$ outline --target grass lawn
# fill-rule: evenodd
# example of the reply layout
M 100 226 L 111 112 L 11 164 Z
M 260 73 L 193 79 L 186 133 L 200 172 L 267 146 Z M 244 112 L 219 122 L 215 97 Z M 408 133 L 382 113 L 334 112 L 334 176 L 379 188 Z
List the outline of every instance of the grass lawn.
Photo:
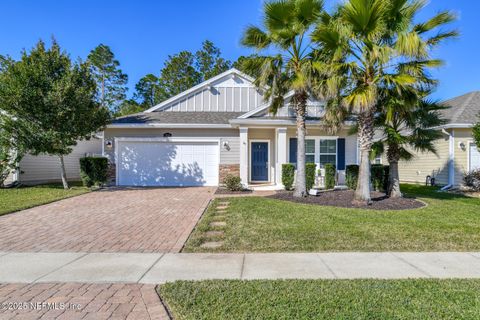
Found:
M 302 280 L 250 281 L 226 280 L 195 282 L 178 282 L 162 285 L 157 288 L 159 294 L 169 307 L 175 319 L 382 319 L 478 319 L 480 315 L 480 280 L 429 280 Z
M 480 199 L 445 193 L 436 192 L 437 188 L 411 185 L 402 185 L 403 191 L 428 203 L 427 207 L 413 210 L 391 211 L 364 210 L 301 204 L 272 199 L 257 197 L 229 198 L 230 205 L 224 217 L 226 227 L 215 227 L 224 231 L 224 235 L 209 240 L 224 241 L 223 245 L 216 249 L 201 248 L 200 245 L 207 240 L 205 232 L 212 229 L 208 223 L 216 219 L 215 202 L 208 210 L 197 226 L 187 243 L 184 251 L 189 252 L 293 252 L 344 251 L 480 251 Z
M 12 212 L 17 211 L 52 202 L 58 200 L 78 195 L 89 192 L 90 188 L 81 187 L 80 184 L 72 184 L 70 190 L 64 190 L 62 186 L 57 184 L 47 184 L 38 186 L 4 189 L 0 189 L 0 215 L 6 214 Z

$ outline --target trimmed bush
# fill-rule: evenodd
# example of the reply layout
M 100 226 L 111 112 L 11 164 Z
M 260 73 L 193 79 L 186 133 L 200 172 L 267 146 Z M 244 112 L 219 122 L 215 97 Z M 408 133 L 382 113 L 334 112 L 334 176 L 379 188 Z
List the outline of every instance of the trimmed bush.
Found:
M 465 174 L 464 179 L 465 184 L 466 186 L 471 188 L 476 191 L 480 191 L 480 169 L 478 169 L 469 172 Z
M 223 180 L 223 184 L 224 183 L 226 188 L 231 191 L 241 191 L 243 188 L 241 182 L 241 178 L 238 176 L 236 176 L 228 174 L 228 176 L 227 174 Z
M 80 175 L 83 185 L 89 187 L 94 186 L 98 186 L 103 184 L 107 181 L 108 173 L 108 159 L 104 157 L 84 157 L 80 159 Z
M 384 192 L 387 192 L 389 183 L 389 170 L 390 166 L 389 165 L 385 165 L 383 166 L 384 176 L 384 181 L 383 188 Z
M 334 188 L 336 183 L 336 166 L 332 164 L 326 164 L 325 167 L 325 189 L 329 190 Z
M 282 167 L 282 183 L 284 186 L 286 190 L 292 190 L 294 179 L 295 170 L 295 166 L 293 164 L 287 163 L 289 164 L 283 164 Z
M 347 187 L 354 190 L 356 189 L 358 181 L 359 167 L 358 165 L 347 165 L 346 168 L 346 174 L 345 172 L 346 177 L 345 178 Z
M 313 187 L 315 183 L 315 179 L 316 165 L 315 163 L 307 163 L 305 172 L 306 174 L 306 186 L 307 192 Z
M 373 190 L 378 191 L 382 191 L 384 187 L 384 170 L 383 165 L 379 164 L 372 164 L 371 167 L 371 180 L 373 188 Z

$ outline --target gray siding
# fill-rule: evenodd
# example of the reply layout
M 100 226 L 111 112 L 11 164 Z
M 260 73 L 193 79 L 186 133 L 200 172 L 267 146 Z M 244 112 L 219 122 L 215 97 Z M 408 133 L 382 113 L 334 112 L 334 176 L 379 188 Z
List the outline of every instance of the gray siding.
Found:
M 202 89 L 198 92 L 194 92 L 181 100 L 174 101 L 169 105 L 165 107 L 164 111 L 181 111 L 198 112 L 211 111 L 226 112 L 230 111 L 237 112 L 247 112 L 254 109 L 263 104 L 263 98 L 261 93 L 253 86 L 233 87 L 213 87 L 210 89 Z
M 235 129 L 106 129 L 104 133 L 105 137 L 105 141 L 109 140 L 113 142 L 113 146 L 109 149 L 105 149 L 105 155 L 113 162 L 115 162 L 115 144 L 114 139 L 120 137 L 143 137 L 148 138 L 157 137 L 163 137 L 163 133 L 171 133 L 173 137 L 216 138 L 220 138 L 220 164 L 239 164 L 239 131 Z M 230 149 L 226 149 L 223 145 L 225 141 L 229 141 Z
M 60 181 L 60 163 L 58 157 L 46 155 L 33 156 L 28 154 L 20 161 L 20 170 L 21 170 L 19 179 L 22 184 L 34 184 Z M 92 139 L 89 141 L 79 141 L 77 145 L 73 149 L 72 153 L 64 158 L 67 174 L 67 178 L 70 180 L 75 181 L 80 179 L 79 170 L 79 159 L 88 153 L 101 154 L 102 150 L 102 139 Z

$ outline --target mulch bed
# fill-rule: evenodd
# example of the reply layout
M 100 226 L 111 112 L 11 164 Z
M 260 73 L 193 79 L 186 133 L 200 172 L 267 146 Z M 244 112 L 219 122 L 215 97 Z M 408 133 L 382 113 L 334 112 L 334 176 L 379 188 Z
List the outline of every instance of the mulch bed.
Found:
M 241 191 L 231 191 L 225 188 L 217 188 L 215 194 L 223 194 L 230 195 L 247 194 L 254 192 L 251 190 L 246 189 Z
M 335 191 L 328 191 L 320 193 L 318 196 L 309 196 L 305 198 L 297 198 L 293 197 L 293 192 L 283 191 L 278 192 L 274 195 L 267 197 L 270 198 L 289 201 L 299 203 L 349 208 L 355 208 L 379 210 L 400 210 L 420 208 L 425 206 L 425 204 L 413 198 L 403 198 L 395 199 L 386 197 L 385 194 L 378 192 L 371 192 L 372 204 L 368 205 L 363 203 L 353 203 L 354 190 L 337 190 Z

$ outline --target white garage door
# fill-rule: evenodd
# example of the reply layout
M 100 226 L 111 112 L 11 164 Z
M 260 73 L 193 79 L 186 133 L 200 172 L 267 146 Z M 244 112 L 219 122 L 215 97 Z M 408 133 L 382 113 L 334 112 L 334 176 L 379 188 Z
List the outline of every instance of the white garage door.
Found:
M 118 148 L 118 184 L 126 186 L 218 186 L 219 157 L 219 147 L 217 142 L 180 142 L 170 143 L 172 142 L 119 141 Z
M 476 144 L 472 143 L 470 145 L 470 170 L 473 170 L 480 169 L 480 152 L 477 147 Z

